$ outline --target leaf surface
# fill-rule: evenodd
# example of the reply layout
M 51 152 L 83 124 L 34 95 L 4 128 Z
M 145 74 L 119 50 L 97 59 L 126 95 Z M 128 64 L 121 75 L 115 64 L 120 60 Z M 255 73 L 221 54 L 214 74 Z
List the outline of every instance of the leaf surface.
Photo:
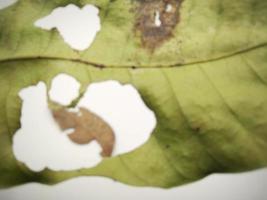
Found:
M 54 184 L 77 176 L 92 175 L 106 176 L 128 184 L 140 186 L 171 187 L 198 180 L 214 172 L 240 172 L 265 167 L 267 163 L 267 94 L 266 90 L 267 76 L 267 1 L 257 0 L 218 1 L 214 0 L 184 0 L 179 8 L 180 20 L 173 31 L 173 35 L 152 51 L 143 45 L 141 35 L 134 30 L 138 8 L 142 4 L 138 1 L 122 0 L 113 1 L 103 0 L 96 1 L 85 0 L 29 1 L 31 0 L 20 1 L 11 7 L 0 11 L 0 159 L 0 187 L 4 188 L 34 181 L 47 184 Z M 12 137 L 20 125 L 21 103 L 17 93 L 23 88 L 44 81 L 49 87 L 53 78 L 60 73 L 67 73 L 78 79 L 82 85 L 81 94 L 89 84 L 110 79 L 133 84 L 138 90 L 146 103 L 155 113 L 157 118 L 157 126 L 147 143 L 132 152 L 106 159 L 94 168 L 71 171 L 54 171 L 47 169 L 37 174 L 15 159 L 12 150 Z M 55 8 L 72 3 L 81 6 L 90 3 L 99 7 L 103 27 L 92 46 L 84 52 L 73 51 L 63 40 L 56 31 L 45 31 L 32 26 L 36 20 L 48 14 Z

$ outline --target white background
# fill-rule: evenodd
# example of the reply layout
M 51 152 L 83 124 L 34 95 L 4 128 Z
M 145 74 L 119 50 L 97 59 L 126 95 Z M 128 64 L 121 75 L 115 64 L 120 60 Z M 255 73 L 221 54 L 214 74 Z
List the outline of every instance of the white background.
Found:
M 89 200 L 104 199 L 142 199 L 148 199 L 189 200 L 240 200 L 267 200 L 267 169 L 262 169 L 256 171 L 233 175 L 227 174 L 220 175 L 216 174 L 191 184 L 178 187 L 171 189 L 141 188 L 128 186 L 111 180 L 106 178 L 98 177 L 82 177 L 70 180 L 59 184 L 55 186 L 48 186 L 32 183 L 9 189 L 0 190 L 0 200 L 37 200 L 48 199 L 55 200 L 60 198 L 65 199 Z M 10 2 L 14 2 L 14 0 L 0 0 L 0 8 L 6 5 Z

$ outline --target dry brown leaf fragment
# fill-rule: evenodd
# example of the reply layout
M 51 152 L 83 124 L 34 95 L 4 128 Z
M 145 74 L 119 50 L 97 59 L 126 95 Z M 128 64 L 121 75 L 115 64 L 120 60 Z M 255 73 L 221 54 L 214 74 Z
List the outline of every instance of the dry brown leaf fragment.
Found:
M 78 144 L 87 144 L 94 140 L 98 142 L 102 149 L 101 155 L 104 157 L 108 157 L 111 156 L 114 146 L 115 140 L 115 136 L 113 131 L 111 127 L 101 118 L 94 113 L 85 108 L 80 108 L 78 113 L 71 112 L 64 108 L 60 108 L 60 109 L 52 111 L 54 118 L 62 130 L 64 131 L 68 129 L 74 129 L 74 132 L 70 133 L 68 136 L 72 141 Z

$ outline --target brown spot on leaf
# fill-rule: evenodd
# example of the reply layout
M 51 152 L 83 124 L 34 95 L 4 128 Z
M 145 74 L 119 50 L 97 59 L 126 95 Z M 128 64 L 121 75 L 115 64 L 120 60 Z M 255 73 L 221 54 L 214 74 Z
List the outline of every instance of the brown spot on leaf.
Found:
M 156 47 L 160 46 L 163 42 L 167 40 L 173 36 L 173 31 L 178 23 L 179 21 L 179 11 L 181 6 L 182 0 L 136 0 L 140 3 L 136 11 L 137 15 L 136 19 L 135 28 L 136 33 L 140 35 L 142 42 L 143 46 L 152 50 L 153 51 Z M 160 25 L 155 24 L 155 18 L 158 12 L 159 15 L 159 19 L 161 23 Z
M 171 148 L 170 147 L 170 145 L 168 144 L 164 147 L 167 149 Z
M 68 111 L 64 108 L 62 108 L 53 111 L 53 116 L 56 121 L 60 127 L 63 131 L 69 129 L 75 129 L 74 132 L 70 133 L 68 136 L 72 141 L 78 144 L 85 144 L 89 143 L 94 140 L 96 140 L 102 148 L 101 156 L 107 157 L 111 156 L 114 147 L 115 137 L 114 133 L 112 129 L 105 121 L 95 114 L 84 108 L 80 108 L 80 113 L 76 113 Z

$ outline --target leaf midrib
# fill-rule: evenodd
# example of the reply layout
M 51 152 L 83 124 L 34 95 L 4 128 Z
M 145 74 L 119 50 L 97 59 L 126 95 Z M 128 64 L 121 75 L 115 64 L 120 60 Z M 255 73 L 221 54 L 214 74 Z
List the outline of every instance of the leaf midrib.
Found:
M 66 61 L 75 62 L 87 65 L 89 65 L 96 68 L 103 69 L 145 69 L 172 68 L 182 67 L 185 66 L 199 64 L 203 64 L 207 63 L 221 60 L 229 58 L 252 51 L 262 48 L 266 47 L 267 46 L 267 42 L 262 44 L 261 44 L 242 50 L 239 51 L 231 54 L 218 57 L 205 60 L 201 61 L 190 62 L 183 64 L 178 63 L 165 66 L 161 65 L 156 65 L 152 67 L 146 66 L 114 66 L 110 65 L 110 66 L 102 64 L 92 62 L 83 60 L 81 59 L 77 59 L 58 57 L 42 56 L 22 57 L 10 58 L 0 60 L 0 65 L 1 63 L 10 62 L 24 61 L 35 60 L 49 60 Z

